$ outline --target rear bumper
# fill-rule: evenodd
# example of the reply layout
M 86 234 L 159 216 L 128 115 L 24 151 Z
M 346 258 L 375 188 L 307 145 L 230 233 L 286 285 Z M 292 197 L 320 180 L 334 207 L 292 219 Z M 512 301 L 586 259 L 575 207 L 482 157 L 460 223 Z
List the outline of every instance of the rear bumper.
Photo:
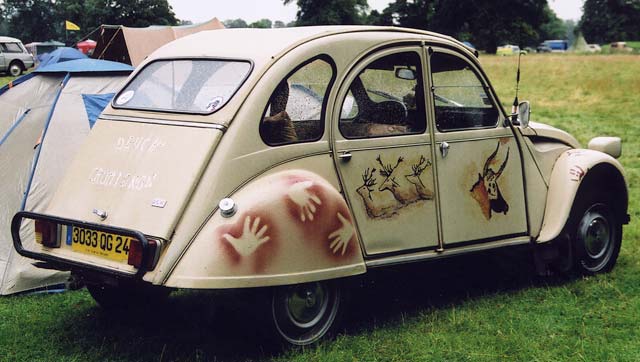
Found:
M 11 231 L 14 247 L 19 254 L 25 257 L 45 262 L 51 267 L 62 270 L 75 271 L 84 271 L 131 279 L 141 279 L 148 270 L 145 263 L 134 272 L 130 272 L 102 266 L 92 264 L 35 251 L 28 250 L 24 248 L 23 243 L 20 237 L 20 228 L 24 219 L 40 220 L 44 220 L 56 223 L 62 225 L 74 226 L 127 236 L 140 240 L 142 247 L 142 256 L 143 260 L 148 260 L 150 253 L 149 241 L 145 235 L 138 231 L 68 219 L 53 216 L 23 211 L 14 215 L 11 225 Z

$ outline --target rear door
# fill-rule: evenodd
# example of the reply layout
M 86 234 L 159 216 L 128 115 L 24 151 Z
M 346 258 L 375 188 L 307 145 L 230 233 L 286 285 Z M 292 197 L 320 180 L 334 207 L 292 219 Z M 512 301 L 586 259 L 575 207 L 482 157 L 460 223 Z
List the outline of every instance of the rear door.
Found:
M 344 189 L 357 223 L 359 232 L 367 255 L 377 257 L 397 252 L 424 250 L 438 247 L 438 230 L 434 195 L 433 156 L 425 109 L 422 58 L 420 45 L 386 49 L 369 56 L 353 69 L 340 90 L 338 103 L 342 105 L 338 121 L 333 123 L 333 131 L 338 158 L 337 165 Z

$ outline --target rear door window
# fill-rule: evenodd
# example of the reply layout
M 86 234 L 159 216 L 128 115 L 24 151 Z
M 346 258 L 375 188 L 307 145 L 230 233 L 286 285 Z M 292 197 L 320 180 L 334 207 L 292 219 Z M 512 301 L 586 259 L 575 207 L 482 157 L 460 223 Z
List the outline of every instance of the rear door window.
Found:
M 17 43 L 1 43 L 0 46 L 2 48 L 2 52 L 11 53 L 22 53 L 23 51 L 19 44 Z

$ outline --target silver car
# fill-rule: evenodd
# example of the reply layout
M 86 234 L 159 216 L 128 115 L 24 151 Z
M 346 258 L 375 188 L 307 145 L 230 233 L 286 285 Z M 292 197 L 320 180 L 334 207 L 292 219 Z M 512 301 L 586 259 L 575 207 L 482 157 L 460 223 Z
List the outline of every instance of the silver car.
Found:
M 13 76 L 19 76 L 26 70 L 34 66 L 34 61 L 33 57 L 26 49 L 20 40 L 15 38 L 0 36 L 0 72 L 6 72 Z

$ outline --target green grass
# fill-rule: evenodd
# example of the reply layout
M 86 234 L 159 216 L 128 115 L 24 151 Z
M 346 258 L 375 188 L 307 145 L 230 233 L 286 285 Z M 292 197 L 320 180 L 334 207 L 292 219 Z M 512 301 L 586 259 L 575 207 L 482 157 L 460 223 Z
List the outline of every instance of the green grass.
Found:
M 6 84 L 7 84 L 13 80 L 16 79 L 15 77 L 7 76 L 3 73 L 0 73 L 0 87 L 5 85 Z
M 523 57 L 519 99 L 531 101 L 533 119 L 559 127 L 572 133 L 583 145 L 596 135 L 615 135 L 623 138 L 623 155 L 620 160 L 625 167 L 630 196 L 631 225 L 626 226 L 621 254 L 616 269 L 605 275 L 573 279 L 540 279 L 535 277 L 527 254 L 519 250 L 468 257 L 425 265 L 415 265 L 376 272 L 354 289 L 351 309 L 345 320 L 346 332 L 333 341 L 321 343 L 318 347 L 272 355 L 264 351 L 259 344 L 257 323 L 246 311 L 256 306 L 260 300 L 241 293 L 235 296 L 183 291 L 172 296 L 166 308 L 111 314 L 100 309 L 84 290 L 54 295 L 17 296 L 0 298 L 0 361 L 245 361 L 250 360 L 305 361 L 640 361 L 640 243 L 639 239 L 640 127 L 640 60 L 638 56 L 618 55 L 576 56 L 563 54 Z M 514 99 L 516 57 L 481 56 L 481 61 L 506 108 Z

